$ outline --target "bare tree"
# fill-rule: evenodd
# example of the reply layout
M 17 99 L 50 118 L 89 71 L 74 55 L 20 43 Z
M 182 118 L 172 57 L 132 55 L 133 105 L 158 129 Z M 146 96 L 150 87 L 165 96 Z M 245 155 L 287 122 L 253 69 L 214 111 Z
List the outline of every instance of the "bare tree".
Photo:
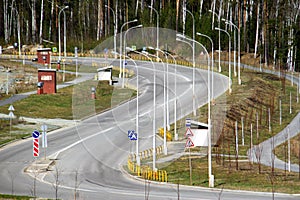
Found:
M 262 166 L 261 162 L 261 158 L 263 149 L 263 146 L 259 144 L 255 146 L 255 156 L 257 160 L 259 173 L 261 173 L 261 164 Z
M 145 177 L 145 200 L 148 200 L 149 199 L 150 189 L 150 181 L 148 181 Z
M 54 169 L 53 175 L 54 181 L 52 185 L 55 191 L 55 198 L 56 200 L 58 199 L 58 195 L 59 187 L 61 183 L 60 177 L 62 172 L 62 170 L 60 170 L 56 165 L 55 167 L 55 171 Z
M 271 153 L 271 173 L 269 175 L 269 179 L 272 186 L 272 199 L 274 200 L 275 188 L 274 186 L 276 178 L 275 176 L 275 144 L 274 137 L 270 140 L 271 144 L 271 147 L 274 151 L 274 152 Z
M 79 173 L 77 169 L 75 172 L 75 178 L 74 183 L 75 181 L 74 190 L 74 200 L 77 200 L 79 197 L 79 191 L 78 190 L 81 183 L 81 181 L 79 179 Z

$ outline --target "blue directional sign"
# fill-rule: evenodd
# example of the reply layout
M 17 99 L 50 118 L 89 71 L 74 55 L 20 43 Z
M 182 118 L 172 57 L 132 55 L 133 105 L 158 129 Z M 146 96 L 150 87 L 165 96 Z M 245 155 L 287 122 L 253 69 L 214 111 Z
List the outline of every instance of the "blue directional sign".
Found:
M 133 130 L 128 130 L 128 138 L 131 140 L 137 140 L 137 133 Z
M 40 134 L 37 130 L 36 130 L 32 132 L 32 137 L 35 138 L 39 138 Z
M 188 118 L 186 120 L 186 127 L 189 128 L 191 127 L 191 120 L 192 119 Z

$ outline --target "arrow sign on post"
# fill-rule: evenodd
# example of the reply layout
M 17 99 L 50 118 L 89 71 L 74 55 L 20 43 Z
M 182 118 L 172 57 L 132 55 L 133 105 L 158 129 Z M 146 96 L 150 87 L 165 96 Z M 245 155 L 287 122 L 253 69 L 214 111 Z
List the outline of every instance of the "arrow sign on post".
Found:
M 128 138 L 131 140 L 137 140 L 137 133 L 133 130 L 128 130 Z
M 32 132 L 33 142 L 33 155 L 34 157 L 38 157 L 39 155 L 39 138 L 40 134 L 39 132 L 35 130 L 35 131 Z

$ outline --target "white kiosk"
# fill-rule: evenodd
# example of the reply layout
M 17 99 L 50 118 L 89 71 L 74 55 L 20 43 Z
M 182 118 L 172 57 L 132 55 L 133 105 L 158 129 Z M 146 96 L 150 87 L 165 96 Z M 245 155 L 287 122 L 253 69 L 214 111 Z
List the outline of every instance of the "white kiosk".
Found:
M 108 67 L 99 68 L 97 69 L 98 75 L 98 80 L 102 81 L 105 80 L 109 81 L 109 84 L 112 85 L 112 66 L 106 66 Z

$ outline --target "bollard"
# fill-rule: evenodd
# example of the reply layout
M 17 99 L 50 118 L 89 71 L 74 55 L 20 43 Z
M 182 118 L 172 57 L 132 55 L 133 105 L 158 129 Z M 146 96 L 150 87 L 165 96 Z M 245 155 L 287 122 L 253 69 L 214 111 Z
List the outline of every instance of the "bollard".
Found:
M 96 89 L 97 88 L 93 87 L 91 89 L 91 97 L 92 99 L 96 99 Z

